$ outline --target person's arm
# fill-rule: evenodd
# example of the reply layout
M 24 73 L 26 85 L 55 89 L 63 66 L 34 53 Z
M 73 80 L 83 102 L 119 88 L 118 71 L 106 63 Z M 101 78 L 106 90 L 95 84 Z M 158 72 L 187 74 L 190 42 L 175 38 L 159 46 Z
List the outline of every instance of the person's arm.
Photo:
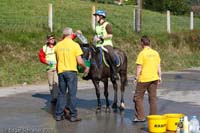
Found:
M 45 54 L 42 48 L 41 48 L 38 55 L 39 57 L 40 62 L 44 64 L 47 64 L 46 57 L 45 59 Z
M 161 65 L 159 63 L 158 67 L 158 71 L 159 81 L 159 85 L 162 81 L 161 74 Z
M 84 73 L 89 73 L 89 67 L 86 67 L 86 66 L 81 56 L 77 56 L 77 61 L 80 66 L 83 67 L 84 71 Z
M 137 63 L 136 71 L 135 80 L 137 81 L 141 73 L 142 69 L 142 65 L 138 64 Z
M 104 40 L 109 39 L 113 37 L 112 30 L 112 28 L 110 24 L 107 24 L 106 27 L 107 34 L 108 35 L 104 36 L 103 37 Z

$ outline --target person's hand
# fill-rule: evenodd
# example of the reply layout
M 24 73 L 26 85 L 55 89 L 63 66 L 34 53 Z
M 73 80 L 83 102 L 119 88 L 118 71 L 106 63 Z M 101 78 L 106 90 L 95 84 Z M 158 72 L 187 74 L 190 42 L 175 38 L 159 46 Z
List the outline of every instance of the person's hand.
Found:
M 160 78 L 158 81 L 158 85 L 160 85 L 162 83 L 162 79 Z
M 138 78 L 135 77 L 133 83 L 135 86 L 137 84 Z
M 56 63 L 52 61 L 48 61 L 47 64 L 50 66 L 54 65 Z
M 84 70 L 84 76 L 82 77 L 86 77 L 88 75 L 89 71 L 89 67 L 86 67 Z
M 84 69 L 84 73 L 87 73 L 88 75 L 89 71 L 89 67 L 87 67 Z
M 80 30 L 78 30 L 74 33 L 82 34 L 82 31 Z
M 93 40 L 94 42 L 102 44 L 104 41 L 103 37 L 101 37 L 95 36 Z
M 95 41 L 93 42 L 97 42 L 101 41 L 99 37 L 95 36 L 93 40 Z

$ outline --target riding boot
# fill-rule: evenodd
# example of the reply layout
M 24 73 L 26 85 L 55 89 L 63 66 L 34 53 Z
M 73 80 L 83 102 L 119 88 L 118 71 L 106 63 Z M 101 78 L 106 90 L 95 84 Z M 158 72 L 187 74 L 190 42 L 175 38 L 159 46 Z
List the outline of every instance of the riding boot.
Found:
M 119 80 L 119 78 L 117 74 L 117 69 L 115 65 L 116 64 L 112 64 L 112 71 L 111 75 L 113 80 L 116 81 L 114 80 Z

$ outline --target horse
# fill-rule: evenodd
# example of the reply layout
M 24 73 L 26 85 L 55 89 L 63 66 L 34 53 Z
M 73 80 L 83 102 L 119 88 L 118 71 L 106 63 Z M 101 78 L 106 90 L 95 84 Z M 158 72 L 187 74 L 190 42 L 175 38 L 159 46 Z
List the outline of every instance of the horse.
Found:
M 106 112 L 109 111 L 110 113 L 110 105 L 108 97 L 108 86 L 109 78 L 111 79 L 111 72 L 109 66 L 106 62 L 107 62 L 106 59 L 110 58 L 107 56 L 109 56 L 104 47 L 99 48 L 92 44 L 93 45 L 86 44 L 88 45 L 81 45 L 81 48 L 83 52 L 82 58 L 91 62 L 90 69 L 90 70 L 87 76 L 83 77 L 83 79 L 87 80 L 91 79 L 94 85 L 96 93 L 97 99 L 97 103 L 98 103 L 96 111 L 99 112 L 101 111 L 100 89 L 100 84 L 99 86 L 100 81 L 102 81 L 104 86 L 104 94 L 106 101 Z M 119 109 L 121 110 L 121 111 L 125 109 L 124 98 L 125 87 L 127 82 L 127 57 L 124 51 L 123 51 L 118 48 L 114 48 L 114 52 L 115 54 L 118 58 L 118 62 L 120 62 L 120 63 L 117 67 L 117 71 L 120 77 L 120 79 L 121 87 L 120 85 L 121 91 L 121 100 Z M 114 89 L 114 98 L 112 108 L 116 110 L 117 110 L 118 106 L 117 105 L 118 98 L 117 97 L 118 85 L 116 79 L 115 81 L 111 80 Z

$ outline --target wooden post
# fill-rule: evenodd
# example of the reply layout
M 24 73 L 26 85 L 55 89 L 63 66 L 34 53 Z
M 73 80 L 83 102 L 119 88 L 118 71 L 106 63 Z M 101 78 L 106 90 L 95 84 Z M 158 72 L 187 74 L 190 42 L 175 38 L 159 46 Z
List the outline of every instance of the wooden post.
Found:
M 139 25 L 140 23 L 139 27 L 140 25 L 139 32 L 142 30 L 142 0 L 139 0 Z
M 52 4 L 50 2 L 48 12 L 48 25 L 50 29 L 50 32 L 53 32 L 53 13 Z
M 193 12 L 190 12 L 190 30 L 193 30 L 194 28 L 194 21 Z
M 136 10 L 137 9 L 133 8 L 133 31 L 137 32 L 136 31 Z
M 91 25 L 94 32 L 95 30 L 95 16 L 93 15 L 95 12 L 95 7 L 96 6 L 92 5 L 91 18 Z
M 138 29 L 137 29 L 137 32 L 140 32 L 142 28 L 142 0 L 137 0 L 138 9 L 136 10 L 136 14 L 138 14 L 136 16 L 138 15 L 138 20 L 137 20 L 138 21 Z M 138 11 L 137 11 L 138 10 Z
M 170 11 L 168 9 L 167 14 L 167 31 L 170 35 L 171 31 L 170 18 Z
M 133 10 L 133 28 L 135 29 L 132 29 L 136 32 L 140 32 L 140 18 L 139 13 L 140 15 L 139 11 L 140 13 L 139 8 L 138 6 L 135 6 Z

